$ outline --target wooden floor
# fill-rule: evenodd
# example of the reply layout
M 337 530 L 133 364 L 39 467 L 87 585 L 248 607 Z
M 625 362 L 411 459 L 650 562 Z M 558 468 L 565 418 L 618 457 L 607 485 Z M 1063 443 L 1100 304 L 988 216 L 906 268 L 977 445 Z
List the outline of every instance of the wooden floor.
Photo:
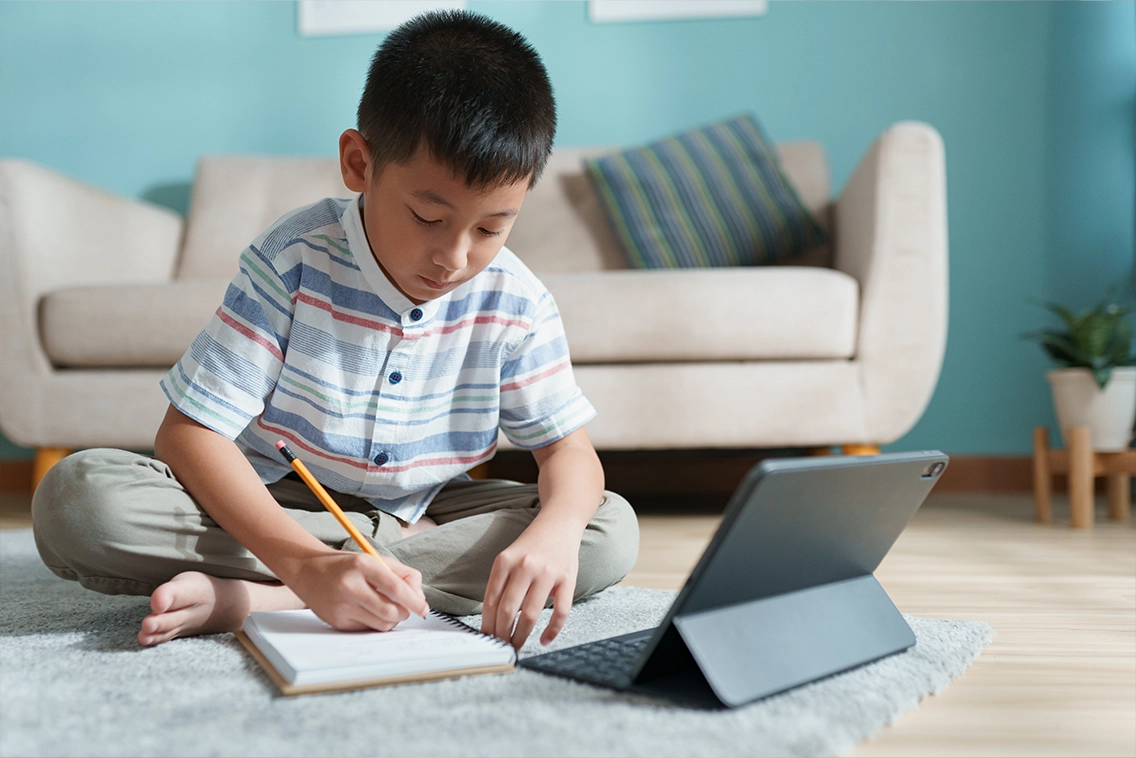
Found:
M 1136 526 L 1132 523 L 1107 523 L 1101 502 L 1095 530 L 1070 531 L 1065 499 L 1056 499 L 1057 524 L 1039 525 L 1032 522 L 1032 501 L 1028 496 L 943 494 L 930 499 L 898 541 L 876 575 L 902 611 L 928 617 L 982 620 L 992 625 L 998 635 L 970 670 L 939 693 L 856 749 L 855 756 L 1136 756 Z M 644 512 L 641 517 L 641 556 L 626 585 L 678 590 L 717 525 L 717 515 Z M 30 526 L 26 496 L 0 495 L 0 529 Z

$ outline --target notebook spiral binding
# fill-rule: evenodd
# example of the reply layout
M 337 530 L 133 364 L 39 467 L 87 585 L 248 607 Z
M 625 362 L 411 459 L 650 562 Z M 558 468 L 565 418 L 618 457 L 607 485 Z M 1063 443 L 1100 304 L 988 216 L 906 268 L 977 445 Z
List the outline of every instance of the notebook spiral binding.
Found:
M 507 642 L 492 635 L 486 634 L 451 615 L 438 611 L 434 609 L 430 609 L 430 614 L 438 618 L 449 625 L 462 629 L 477 636 L 494 642 L 501 646 L 506 646 L 511 647 Z

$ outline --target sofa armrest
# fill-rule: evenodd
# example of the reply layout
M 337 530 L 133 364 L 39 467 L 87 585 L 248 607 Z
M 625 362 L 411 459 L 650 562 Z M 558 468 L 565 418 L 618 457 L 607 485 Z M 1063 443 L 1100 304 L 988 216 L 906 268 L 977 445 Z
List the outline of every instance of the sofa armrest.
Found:
M 19 279 L 21 287 L 34 298 L 57 288 L 73 286 L 158 282 L 171 280 L 181 240 L 183 221 L 178 214 L 155 205 L 114 194 L 80 182 L 27 161 L 5 160 L 0 162 L 0 227 L 5 268 Z
M 35 417 L 34 409 L 40 398 L 35 388 L 37 381 L 53 372 L 39 337 L 37 310 L 42 295 L 63 287 L 169 281 L 172 276 L 184 226 L 180 215 L 150 204 L 118 196 L 74 180 L 27 161 L 4 160 L 0 162 L 0 387 L 0 425 L 13 441 L 25 444 L 35 436 L 19 420 Z
M 946 345 L 948 306 L 948 258 L 944 154 L 941 136 L 929 125 L 916 122 L 899 122 L 883 133 L 867 152 L 838 199 L 835 210 L 835 267 L 857 279 L 862 289 L 856 360 L 859 364 L 865 403 L 865 443 L 883 444 L 894 441 L 911 429 L 924 411 L 936 386 Z

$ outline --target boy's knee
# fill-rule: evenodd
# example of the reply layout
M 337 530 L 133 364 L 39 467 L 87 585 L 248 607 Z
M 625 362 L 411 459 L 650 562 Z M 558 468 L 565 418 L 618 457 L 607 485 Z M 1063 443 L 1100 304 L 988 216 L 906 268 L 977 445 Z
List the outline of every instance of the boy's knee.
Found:
M 130 481 L 137 481 L 138 473 L 131 468 L 148 459 L 126 451 L 107 449 L 89 449 L 68 456 L 50 469 L 35 490 L 32 502 L 33 531 L 37 548 L 46 565 L 58 574 L 67 578 L 76 578 L 70 567 L 101 545 L 116 542 L 124 525 L 122 485 Z
M 577 598 L 591 595 L 617 583 L 626 577 L 635 564 L 638 556 L 639 532 L 637 518 L 633 509 L 626 499 L 615 493 L 605 490 L 603 502 L 587 528 L 582 546 L 576 594 Z

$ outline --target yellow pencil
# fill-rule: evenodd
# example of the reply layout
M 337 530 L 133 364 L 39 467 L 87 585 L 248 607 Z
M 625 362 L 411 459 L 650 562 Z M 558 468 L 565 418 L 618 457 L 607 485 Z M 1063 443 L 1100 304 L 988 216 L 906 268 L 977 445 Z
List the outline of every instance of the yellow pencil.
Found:
M 348 519 L 339 506 L 316 479 L 300 459 L 295 457 L 285 442 L 282 440 L 276 443 L 276 448 L 292 466 L 303 481 L 316 496 L 340 523 L 351 536 L 368 555 L 376 557 L 381 564 L 394 575 L 398 576 L 371 544 Z M 411 590 L 417 591 L 408 584 Z
M 382 565 L 394 573 L 390 567 L 372 545 L 358 530 L 319 482 L 314 477 L 306 467 L 290 450 L 284 441 L 280 440 L 276 443 L 276 447 L 326 508 L 331 512 L 360 547 L 364 551 L 379 560 Z
M 389 569 L 388 565 L 370 543 L 358 530 L 301 461 L 291 451 L 282 439 L 276 443 L 276 447 L 284 456 L 293 468 L 326 508 L 334 515 L 360 547 L 364 551 L 376 558 Z

